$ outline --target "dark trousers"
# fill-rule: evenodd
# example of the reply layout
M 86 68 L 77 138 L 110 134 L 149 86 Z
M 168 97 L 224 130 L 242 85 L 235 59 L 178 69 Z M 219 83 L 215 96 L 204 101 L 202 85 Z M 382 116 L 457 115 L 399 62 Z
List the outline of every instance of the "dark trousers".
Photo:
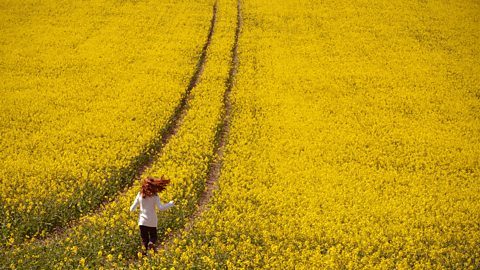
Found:
M 157 228 L 155 227 L 151 227 L 140 225 L 140 233 L 142 241 L 142 243 L 146 250 L 148 250 L 148 246 L 149 242 L 152 242 L 154 244 L 156 243 L 157 239 Z

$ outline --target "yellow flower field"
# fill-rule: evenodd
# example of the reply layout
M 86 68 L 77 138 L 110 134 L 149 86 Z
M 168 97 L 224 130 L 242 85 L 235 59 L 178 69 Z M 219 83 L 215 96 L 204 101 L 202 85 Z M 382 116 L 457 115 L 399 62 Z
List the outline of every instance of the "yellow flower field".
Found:
M 186 234 L 169 250 L 157 257 L 156 264 L 163 266 L 228 269 L 258 268 L 277 269 L 475 269 L 480 267 L 480 181 L 480 124 L 478 83 L 480 78 L 478 22 L 479 3 L 462 1 L 449 2 L 335 1 L 330 4 L 316 1 L 245 1 L 242 6 L 244 20 L 240 42 L 240 67 L 235 90 L 233 124 L 219 189 L 215 195 L 211 210 L 202 217 L 193 231 Z
M 213 38 L 207 52 L 206 64 L 200 82 L 192 91 L 193 98 L 189 101 L 188 109 L 179 129 L 163 150 L 157 161 L 143 175 L 166 175 L 172 179 L 172 185 L 161 197 L 164 202 L 174 198 L 177 207 L 162 213 L 159 219 L 159 229 L 161 234 L 166 234 L 184 225 L 196 209 L 196 204 L 204 189 L 209 166 L 213 158 L 218 132 L 218 127 L 223 114 L 223 97 L 231 60 L 230 49 L 232 48 L 235 29 L 235 5 L 227 1 L 219 1 Z M 115 268 L 130 262 L 140 250 L 140 243 L 136 221 L 138 213 L 129 213 L 128 209 L 139 190 L 139 183 L 135 182 L 133 186 L 103 208 L 101 212 L 83 217 L 79 224 L 62 233 L 45 240 L 34 240 L 12 249 L 5 265 L 15 268 L 40 268 L 46 264 L 54 268 L 74 268 L 82 266 Z
M 163 1 L 158 3 L 106 1 L 85 1 L 72 3 L 64 1 L 9 1 L 2 4 L 1 20 L 2 54 L 0 63 L 2 84 L 0 106 L 1 123 L 0 156 L 0 171 L 3 212 L 1 234 L 2 243 L 20 240 L 25 236 L 43 235 L 47 229 L 62 225 L 97 206 L 106 196 L 111 197 L 122 187 L 133 181 L 133 175 L 145 157 L 149 156 L 156 139 L 167 124 L 186 88 L 192 75 L 209 27 L 210 4 L 191 1 Z
M 0 34 L 6 38 L 0 43 L 1 91 L 0 185 L 2 220 L 1 269 L 126 269 L 479 269 L 480 265 L 480 41 L 480 2 L 472 0 L 389 1 L 385 0 L 319 1 L 310 0 L 126 1 L 10 1 L 0 4 Z M 158 253 L 141 256 L 136 213 L 127 211 L 139 189 L 139 181 L 117 194 L 125 185 L 111 182 L 127 180 L 134 159 L 140 157 L 169 121 L 191 78 L 209 30 L 215 1 L 215 24 L 199 83 L 194 87 L 178 129 L 142 176 L 168 176 L 173 182 L 160 197 L 163 202 L 175 200 L 176 207 L 159 214 L 158 230 L 162 241 L 172 239 Z M 197 209 L 218 145 L 220 128 L 225 116 L 224 95 L 230 75 L 234 79 L 230 128 L 218 183 L 207 209 L 194 219 L 190 230 L 184 229 Z M 238 38 L 238 73 L 231 73 L 236 26 L 240 30 Z M 58 226 L 50 220 L 77 220 L 62 231 L 50 234 L 45 231 Z M 112 202 L 95 209 L 106 192 Z

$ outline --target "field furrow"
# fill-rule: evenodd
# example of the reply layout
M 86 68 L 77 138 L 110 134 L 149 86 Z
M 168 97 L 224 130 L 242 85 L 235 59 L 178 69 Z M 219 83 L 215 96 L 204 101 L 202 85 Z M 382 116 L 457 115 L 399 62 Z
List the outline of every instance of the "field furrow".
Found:
M 215 150 L 214 160 L 210 166 L 206 182 L 206 189 L 201 195 L 199 203 L 199 208 L 194 215 L 195 218 L 200 215 L 206 208 L 208 204 L 219 179 L 223 162 L 223 157 L 228 140 L 230 130 L 232 110 L 231 98 L 230 98 L 238 68 L 239 61 L 238 56 L 238 41 L 240 34 L 242 21 L 240 9 L 240 2 L 237 0 L 237 18 L 234 43 L 232 50 L 232 58 L 229 73 L 225 86 L 225 92 L 223 96 L 223 111 L 222 118 L 217 129 L 218 130 L 217 139 Z

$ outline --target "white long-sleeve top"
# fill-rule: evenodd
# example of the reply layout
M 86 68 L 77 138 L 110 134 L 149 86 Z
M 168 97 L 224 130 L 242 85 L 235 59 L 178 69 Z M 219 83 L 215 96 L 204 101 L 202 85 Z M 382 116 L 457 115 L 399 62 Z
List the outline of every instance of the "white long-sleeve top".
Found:
M 138 225 L 153 227 L 157 227 L 158 220 L 155 208 L 156 205 L 160 210 L 165 210 L 170 208 L 174 206 L 173 200 L 166 204 L 162 204 L 160 200 L 158 195 L 153 196 L 149 197 L 143 198 L 139 192 L 130 208 L 130 211 L 135 211 L 138 206 L 140 206 L 140 210 L 138 222 Z

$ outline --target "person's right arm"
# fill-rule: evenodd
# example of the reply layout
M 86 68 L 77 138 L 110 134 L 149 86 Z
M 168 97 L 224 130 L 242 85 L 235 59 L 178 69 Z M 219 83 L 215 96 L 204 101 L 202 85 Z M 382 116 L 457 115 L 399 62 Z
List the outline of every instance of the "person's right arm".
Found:
M 165 204 L 162 204 L 158 196 L 156 196 L 156 198 L 155 202 L 158 208 L 163 211 L 164 210 L 166 210 L 174 206 L 174 204 L 173 200 Z

